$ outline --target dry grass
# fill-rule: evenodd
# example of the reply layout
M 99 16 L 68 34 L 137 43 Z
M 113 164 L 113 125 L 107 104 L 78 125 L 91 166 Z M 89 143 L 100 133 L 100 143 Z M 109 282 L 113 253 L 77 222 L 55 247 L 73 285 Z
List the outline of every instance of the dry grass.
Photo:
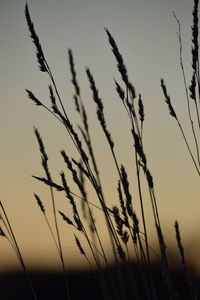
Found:
M 36 55 L 40 70 L 48 75 L 50 82 L 48 88 L 50 103 L 49 107 L 45 106 L 31 91 L 26 90 L 30 100 L 50 113 L 65 127 L 67 136 L 75 146 L 79 157 L 78 161 L 71 157 L 62 149 L 61 154 L 66 168 L 79 192 L 73 193 L 66 179 L 66 171 L 60 171 L 60 183 L 54 182 L 49 169 L 47 153 L 39 131 L 34 129 L 40 151 L 45 177 L 32 176 L 47 185 L 50 190 L 54 223 L 50 224 L 45 208 L 39 196 L 35 194 L 35 198 L 49 228 L 60 258 L 64 279 L 66 294 L 66 299 L 71 299 L 60 234 L 58 223 L 60 217 L 70 226 L 74 229 L 75 245 L 91 267 L 95 265 L 99 274 L 98 281 L 102 291 L 102 299 L 114 299 L 109 287 L 111 285 L 115 299 L 127 299 L 126 288 L 127 284 L 124 280 L 123 272 L 126 273 L 132 299 L 158 299 L 158 287 L 152 273 L 151 267 L 152 263 L 152 249 L 149 244 L 149 240 L 144 201 L 143 185 L 145 181 L 149 193 L 155 226 L 155 231 L 160 250 L 159 257 L 162 270 L 162 280 L 169 300 L 180 299 L 173 281 L 172 272 L 170 264 L 156 197 L 153 175 L 149 167 L 148 158 L 145 151 L 143 140 L 143 125 L 145 121 L 144 105 L 141 94 L 136 95 L 136 90 L 128 75 L 128 71 L 124 63 L 123 57 L 110 31 L 105 29 L 109 43 L 117 63 L 117 67 L 122 79 L 121 84 L 114 80 L 117 94 L 127 115 L 130 125 L 133 142 L 133 163 L 137 180 L 138 201 L 140 205 L 140 213 L 136 212 L 132 194 L 130 188 L 130 179 L 125 166 L 121 164 L 116 154 L 116 145 L 109 129 L 104 112 L 104 106 L 94 78 L 89 68 L 85 68 L 96 109 L 97 119 L 105 136 L 118 176 L 116 187 L 118 195 L 118 201 L 111 209 L 108 206 L 93 146 L 95 142 L 91 139 L 89 117 L 85 108 L 77 78 L 72 50 L 68 51 L 71 79 L 74 89 L 74 100 L 76 110 L 80 117 L 81 125 L 75 128 L 72 121 L 66 111 L 58 90 L 55 79 L 47 62 L 37 35 L 26 3 L 25 14 L 31 38 L 36 48 Z M 189 143 L 169 95 L 164 79 L 161 79 L 161 87 L 171 116 L 176 120 L 198 176 L 200 175 L 199 138 L 200 88 L 198 30 L 198 1 L 194 0 L 193 13 L 192 40 L 192 66 L 193 72 L 189 89 L 187 86 L 182 55 L 182 48 L 180 23 L 175 15 L 179 28 L 178 34 L 180 46 L 180 62 L 185 88 L 191 130 L 195 145 L 194 150 Z M 105 250 L 93 212 L 95 206 L 102 210 L 112 249 L 112 253 L 117 272 L 115 282 L 110 275 L 108 283 L 103 274 L 103 267 L 109 269 L 108 255 Z M 2 213 L 0 235 L 7 238 L 14 249 L 27 276 L 34 299 L 38 299 L 34 289 L 3 205 L 1 204 Z M 187 286 L 188 299 L 197 299 L 197 292 L 194 288 L 187 267 L 184 249 L 178 224 L 176 220 L 175 225 L 175 231 L 180 257 Z M 63 212 L 57 210 L 55 198 L 55 190 L 63 193 L 71 205 L 72 217 Z M 98 206 L 88 201 L 87 184 L 92 188 L 98 200 Z M 135 272 L 130 266 L 130 254 L 134 253 L 135 259 L 140 267 L 140 271 Z M 192 116 L 190 106 L 195 105 L 196 115 Z M 77 207 L 77 199 L 81 200 L 82 210 Z M 83 238 L 88 246 L 87 251 L 81 243 Z M 138 286 L 138 277 L 142 286 Z M 141 214 L 141 219 L 137 216 Z

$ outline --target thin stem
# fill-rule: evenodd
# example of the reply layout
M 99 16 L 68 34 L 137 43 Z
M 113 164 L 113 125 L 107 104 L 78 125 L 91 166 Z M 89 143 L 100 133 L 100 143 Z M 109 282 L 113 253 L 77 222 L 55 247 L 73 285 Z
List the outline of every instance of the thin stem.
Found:
M 18 257 L 22 267 L 26 275 L 28 282 L 29 285 L 31 289 L 33 297 L 36 300 L 38 300 L 38 298 L 37 296 L 31 280 L 29 272 L 25 264 L 20 250 L 11 225 L 6 212 L 3 205 L 1 201 L 0 200 L 0 205 L 4 215 L 10 232 L 18 255 L 17 255 Z
M 67 297 L 67 299 L 71 299 L 69 288 L 69 286 L 67 276 L 63 255 L 60 236 L 58 225 L 57 217 L 56 212 L 55 201 L 53 191 L 53 189 L 50 185 L 50 190 L 52 203 L 53 209 L 54 220 L 56 232 L 58 243 L 58 250 L 61 261 L 63 271 L 65 286 Z M 56 244 L 57 246 L 57 243 Z
M 58 247 L 58 245 L 54 234 L 49 222 L 47 217 L 45 213 L 44 214 L 44 215 L 46 222 L 51 234 L 54 241 L 56 247 L 60 255 L 59 245 Z
M 199 149 L 196 135 L 192 118 L 191 114 L 190 103 L 187 86 L 185 72 L 182 55 L 182 44 L 181 31 L 181 27 L 180 22 L 175 14 L 176 13 L 173 13 L 176 20 L 178 24 L 178 33 L 179 43 L 179 47 L 180 55 L 179 53 L 180 60 L 180 64 L 182 72 L 183 77 L 184 87 L 186 95 L 187 102 L 188 114 L 192 130 L 193 136 L 194 138 L 197 155 L 197 157 L 199 165 L 200 165 L 200 160 Z M 196 110 L 197 114 L 197 118 L 199 127 L 200 129 L 200 122 L 198 110 L 196 100 L 195 101 Z M 200 88 L 199 85 L 198 83 L 198 88 Z M 198 82 L 198 78 L 197 76 L 197 80 Z
M 146 250 L 148 263 L 150 263 L 150 259 L 148 243 L 148 239 L 146 225 L 144 209 L 143 200 L 142 192 L 141 188 L 141 184 L 139 171 L 139 167 L 137 161 L 137 155 L 135 150 L 136 167 L 137 177 L 138 188 L 140 203 L 141 210 L 142 216 L 143 225 L 144 229 L 144 235 L 146 247 Z
M 198 175 L 200 175 L 200 172 L 199 167 L 198 167 L 193 155 L 190 148 L 184 132 L 182 127 L 178 119 L 177 118 L 177 122 L 180 129 L 185 142 L 186 146 L 188 150 L 192 160 L 197 171 Z

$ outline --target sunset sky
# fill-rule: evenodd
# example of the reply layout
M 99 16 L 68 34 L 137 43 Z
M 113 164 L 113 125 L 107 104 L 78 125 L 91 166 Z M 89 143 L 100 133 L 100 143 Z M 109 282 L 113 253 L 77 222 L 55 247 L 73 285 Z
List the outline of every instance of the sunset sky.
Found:
M 185 93 L 179 60 L 179 47 L 177 33 L 177 24 L 173 16 L 173 10 L 181 22 L 184 61 L 188 86 L 191 78 L 191 33 L 193 0 L 69 0 L 28 0 L 29 10 L 48 62 L 53 72 L 68 114 L 75 126 L 80 123 L 74 107 L 72 87 L 67 54 L 69 47 L 73 50 L 79 84 L 84 102 L 88 111 L 91 133 L 108 204 L 110 207 L 116 203 L 117 195 L 116 189 L 117 175 L 107 144 L 96 119 L 95 109 L 84 68 L 89 66 L 94 77 L 105 107 L 105 111 L 108 127 L 116 144 L 118 159 L 127 169 L 133 191 L 136 210 L 139 210 L 135 177 L 130 126 L 121 103 L 116 94 L 113 78 L 121 83 L 121 77 L 117 71 L 116 64 L 104 28 L 108 28 L 114 37 L 123 56 L 130 78 L 136 89 L 137 93 L 141 93 L 145 108 L 144 145 L 150 168 L 154 177 L 158 205 L 167 243 L 175 245 L 174 222 L 179 221 L 188 261 L 196 262 L 200 249 L 199 229 L 200 225 L 199 180 L 176 123 L 169 114 L 160 87 L 160 78 L 164 77 L 172 101 L 182 124 L 191 143 L 191 131 L 189 127 Z M 49 79 L 46 74 L 39 71 L 35 55 L 35 48 L 30 38 L 24 15 L 25 1 L 0 0 L 0 61 L 1 65 L 0 80 L 1 84 L 0 135 L 1 143 L 0 198 L 5 206 L 26 262 L 32 267 L 59 267 L 59 262 L 54 245 L 42 215 L 37 206 L 33 196 L 34 192 L 40 195 L 47 209 L 51 210 L 49 189 L 33 179 L 31 175 L 43 176 L 38 146 L 33 131 L 34 126 L 38 128 L 43 138 L 49 157 L 52 175 L 58 183 L 60 179 L 59 173 L 65 168 L 59 151 L 64 148 L 69 155 L 79 158 L 69 138 L 59 123 L 40 107 L 36 107 L 28 98 L 25 89 L 31 90 L 44 104 L 49 105 L 48 90 Z M 59 218 L 63 244 L 68 267 L 73 268 L 85 263 L 74 244 L 73 231 Z M 2 238 L 0 242 L 0 271 L 19 264 L 17 259 L 6 240 Z M 152 245 L 156 240 L 148 194 L 146 193 L 147 216 Z M 64 196 L 56 192 L 57 208 L 62 210 L 71 209 Z M 95 210 L 97 225 L 103 224 L 101 212 Z M 102 237 L 107 243 L 107 237 L 102 233 Z

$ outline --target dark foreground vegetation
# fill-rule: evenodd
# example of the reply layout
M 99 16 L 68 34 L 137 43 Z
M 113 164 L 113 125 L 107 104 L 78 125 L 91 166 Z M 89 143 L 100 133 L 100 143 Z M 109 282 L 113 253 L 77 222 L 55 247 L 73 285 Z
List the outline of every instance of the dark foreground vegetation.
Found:
M 105 299 L 99 282 L 99 274 L 94 272 L 81 271 L 79 272 L 68 272 L 68 279 L 70 287 L 70 293 L 73 300 L 85 299 L 92 300 L 92 299 L 99 300 Z M 56 272 L 43 272 L 32 272 L 31 277 L 39 299 L 46 299 L 50 300 L 56 299 L 63 300 L 67 298 L 63 287 L 63 274 Z M 26 283 L 26 278 L 24 277 L 24 273 L 18 272 L 10 272 L 8 273 L 0 274 L 0 280 L 1 300 L 32 300 L 32 296 L 29 287 Z M 174 285 L 177 295 L 177 299 L 184 300 L 188 300 L 192 299 L 187 288 L 186 282 L 181 270 L 179 271 L 175 270 L 172 274 Z M 151 271 L 155 285 L 157 295 L 159 299 L 165 300 L 169 299 L 167 290 L 163 283 L 162 272 L 160 268 L 160 264 L 156 264 L 152 266 Z M 107 284 L 111 298 L 108 299 L 116 300 L 115 288 L 118 280 L 117 277 L 118 271 L 116 267 L 110 267 L 110 270 L 103 270 L 103 276 Z M 129 284 L 129 280 L 127 276 L 126 268 L 124 267 L 119 270 L 123 277 L 123 289 L 124 299 L 129 300 L 135 299 Z M 137 299 L 146 300 L 143 283 L 139 280 L 140 276 L 136 276 L 136 283 L 139 288 L 140 297 Z M 197 290 L 200 285 L 200 278 L 195 276 L 192 278 L 193 284 L 193 289 Z M 130 265 L 130 267 L 134 272 L 136 274 L 141 272 L 141 266 L 134 264 Z M 198 294 L 196 294 L 196 299 L 200 299 Z
M 98 90 L 94 77 L 89 68 L 85 70 L 93 101 L 96 108 L 97 122 L 105 137 L 105 144 L 108 148 L 117 179 L 112 191 L 117 193 L 115 205 L 110 208 L 110 202 L 105 195 L 96 155 L 93 146 L 95 142 L 90 131 L 90 117 L 87 113 L 78 82 L 72 50 L 67 51 L 74 93 L 73 97 L 80 124 L 76 126 L 65 108 L 66 100 L 61 98 L 54 76 L 46 59 L 26 3 L 25 14 L 30 36 L 36 48 L 36 55 L 40 70 L 46 75 L 49 81 L 47 92 L 50 103 L 45 105 L 34 93 L 27 89 L 28 98 L 36 105 L 53 116 L 55 120 L 65 129 L 68 142 L 74 146 L 74 153 L 69 153 L 64 149 L 60 151 L 65 171 L 61 171 L 56 182 L 53 178 L 45 145 L 38 129 L 34 129 L 35 134 L 39 148 L 44 176 L 32 176 L 48 188 L 50 193 L 51 215 L 44 202 L 38 194 L 34 194 L 34 198 L 49 229 L 59 258 L 62 274 L 48 273 L 35 273 L 28 270 L 9 219 L 9 214 L 0 200 L 0 236 L 8 241 L 13 248 L 20 263 L 24 273 L 2 274 L 0 280 L 0 296 L 2 300 L 27 299 L 41 300 L 46 299 L 62 299 L 73 300 L 78 299 L 131 300 L 157 300 L 161 299 L 172 300 L 196 300 L 200 297 L 198 292 L 200 283 L 198 278 L 193 277 L 188 267 L 178 221 L 173 222 L 179 256 L 176 260 L 181 262 L 181 272 L 175 271 L 170 263 L 168 250 L 159 209 L 153 173 L 149 166 L 143 135 L 145 116 L 144 104 L 141 93 L 137 93 L 135 88 L 128 75 L 128 71 L 124 63 L 123 57 L 110 31 L 106 28 L 105 33 L 115 58 L 120 76 L 119 81 L 113 80 L 114 91 L 129 122 L 128 131 L 132 139 L 132 148 L 133 154 L 127 163 L 132 165 L 135 175 L 134 179 L 129 175 L 126 166 L 122 164 L 117 154 L 117 146 L 109 129 L 105 118 L 103 101 Z M 198 18 L 198 7 L 199 1 L 194 0 L 192 28 L 192 49 L 191 54 L 192 74 L 186 74 L 182 54 L 181 26 L 178 18 L 174 15 L 178 25 L 178 35 L 180 50 L 180 65 L 182 73 L 188 118 L 187 130 L 185 130 L 173 105 L 164 79 L 160 79 L 160 87 L 169 112 L 179 129 L 195 173 L 199 179 L 200 171 L 200 73 L 198 31 L 199 27 Z M 95 265 L 96 273 L 89 272 L 71 273 L 66 270 L 58 218 L 74 232 L 74 245 L 90 266 Z M 150 201 L 155 234 L 159 250 L 156 254 L 160 262 L 156 265 L 152 264 L 152 248 L 149 242 L 149 237 L 145 201 Z M 101 210 L 104 217 L 106 230 L 110 242 L 112 258 L 116 267 L 111 267 L 108 254 L 101 235 L 102 228 L 98 228 L 98 223 L 94 216 L 94 209 Z M 56 199 L 57 191 L 62 195 L 68 209 L 62 211 L 58 210 Z M 131 266 L 132 253 L 137 263 Z M 98 205 L 93 203 L 94 198 L 98 201 Z M 130 187 L 134 181 L 134 190 Z M 92 198 L 88 195 L 92 189 Z M 76 205 L 81 201 L 82 207 Z M 139 204 L 136 209 L 135 201 Z M 147 189 L 148 195 L 143 191 Z M 186 135 L 189 129 L 190 135 Z

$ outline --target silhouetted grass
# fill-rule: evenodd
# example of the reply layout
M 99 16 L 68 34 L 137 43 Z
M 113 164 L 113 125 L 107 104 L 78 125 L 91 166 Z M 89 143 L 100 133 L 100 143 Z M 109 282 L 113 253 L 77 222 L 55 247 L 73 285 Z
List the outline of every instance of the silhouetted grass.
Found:
M 133 158 L 130 162 L 134 166 L 137 182 L 138 201 L 134 199 L 130 187 L 131 180 L 125 166 L 120 161 L 116 151 L 117 147 L 106 119 L 104 109 L 104 105 L 93 74 L 89 68 L 85 70 L 94 103 L 96 107 L 97 120 L 104 135 L 118 176 L 115 189 L 118 195 L 118 200 L 113 207 L 109 207 L 105 194 L 93 145 L 96 141 L 91 138 L 89 117 L 83 101 L 75 67 L 75 63 L 72 50 L 68 50 L 69 63 L 74 93 L 75 108 L 80 118 L 81 125 L 74 127 L 72 118 L 67 113 L 49 64 L 48 64 L 29 12 L 28 5 L 26 4 L 25 15 L 31 38 L 36 48 L 36 55 L 40 70 L 48 76 L 50 82 L 48 89 L 50 102 L 49 106 L 44 105 L 30 90 L 26 90 L 30 100 L 53 115 L 66 130 L 66 134 L 74 145 L 79 158 L 75 160 L 65 149 L 61 150 L 65 171 L 60 170 L 60 183 L 54 182 L 49 168 L 47 152 L 41 136 L 38 129 L 34 129 L 40 151 L 44 177 L 32 176 L 50 188 L 54 224 L 50 222 L 43 203 L 39 195 L 33 194 L 50 231 L 60 258 L 64 281 L 65 293 L 57 294 L 56 299 L 78 299 L 86 297 L 96 299 L 149 299 L 198 299 L 198 293 L 196 285 L 189 273 L 186 261 L 185 253 L 178 222 L 175 220 L 175 231 L 182 269 L 182 273 L 175 277 L 170 263 L 156 196 L 153 174 L 150 169 L 143 141 L 143 125 L 145 121 L 145 109 L 141 94 L 137 95 L 136 90 L 128 75 L 128 69 L 125 65 L 123 57 L 115 40 L 107 27 L 105 30 L 109 43 L 115 58 L 118 70 L 121 76 L 121 82 L 114 81 L 117 96 L 118 96 L 130 122 Z M 181 29 L 179 20 L 174 14 L 179 27 L 178 34 L 180 49 L 180 64 L 183 76 L 189 119 L 189 125 L 194 142 L 194 150 L 189 142 L 167 89 L 165 80 L 161 78 L 161 88 L 171 116 L 176 120 L 198 176 L 200 175 L 199 143 L 200 77 L 199 71 L 198 16 L 198 1 L 194 0 L 193 13 L 192 40 L 192 66 L 193 72 L 189 89 L 186 81 L 182 53 Z M 65 223 L 74 230 L 74 245 L 92 269 L 95 265 L 95 284 L 93 279 L 85 280 L 76 278 L 76 289 L 82 286 L 92 292 L 89 296 L 75 295 L 73 284 L 66 269 L 58 223 L 58 218 L 62 218 Z M 24 262 L 3 204 L 1 204 L 2 213 L 0 235 L 8 240 L 16 253 L 28 279 L 34 299 L 51 299 L 41 293 L 44 286 L 40 286 L 31 279 Z M 143 187 L 145 182 L 149 194 L 155 227 L 155 232 L 159 246 L 158 265 L 154 268 L 151 254 L 153 250 L 149 242 Z M 114 267 L 111 267 L 106 250 L 94 217 L 93 209 L 100 209 L 103 213 L 105 222 L 111 245 Z M 71 207 L 72 216 L 65 212 L 57 210 L 54 190 L 64 194 Z M 88 200 L 87 188 L 89 185 L 98 200 L 98 206 Z M 75 194 L 66 178 L 66 171 L 79 191 Z M 134 200 L 140 203 L 140 212 L 136 212 Z M 191 105 L 195 105 L 196 115 L 191 114 Z M 77 203 L 77 199 L 82 202 L 81 211 Z M 132 253 L 135 258 L 135 265 L 132 265 Z M 180 278 L 181 288 L 177 282 Z M 52 284 L 58 285 L 55 280 Z M 61 289 L 63 284 L 59 283 Z

